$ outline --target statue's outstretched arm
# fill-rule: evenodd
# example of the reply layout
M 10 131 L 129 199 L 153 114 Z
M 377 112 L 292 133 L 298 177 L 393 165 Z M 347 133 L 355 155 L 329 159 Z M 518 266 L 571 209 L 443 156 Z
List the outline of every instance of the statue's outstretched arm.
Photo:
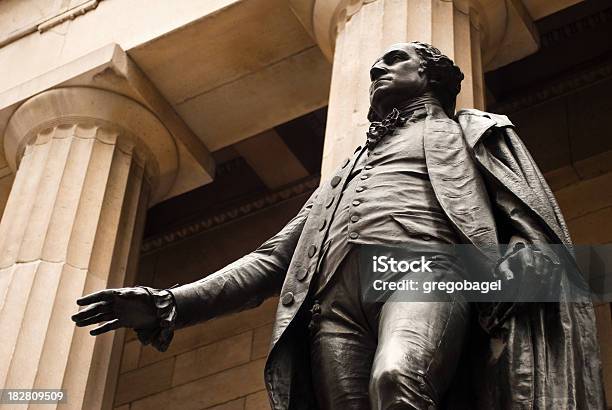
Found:
M 279 232 L 252 252 L 222 269 L 198 281 L 169 289 L 155 289 L 144 286 L 102 290 L 85 296 L 77 300 L 77 304 L 86 307 L 71 317 L 78 327 L 104 323 L 90 331 L 93 336 L 123 327 L 135 329 L 141 342 L 152 345 L 160 351 L 166 350 L 172 338 L 174 329 L 195 324 L 218 316 L 243 310 L 257 306 L 267 298 L 279 292 L 299 238 L 318 190 L 311 196 L 295 217 Z
M 282 285 L 296 246 L 317 192 L 315 192 L 298 213 L 281 231 L 264 243 L 257 249 L 222 269 L 198 281 L 171 289 L 177 306 L 177 327 L 183 327 L 218 316 L 243 310 L 254 307 L 262 303 L 265 299 L 279 293 Z

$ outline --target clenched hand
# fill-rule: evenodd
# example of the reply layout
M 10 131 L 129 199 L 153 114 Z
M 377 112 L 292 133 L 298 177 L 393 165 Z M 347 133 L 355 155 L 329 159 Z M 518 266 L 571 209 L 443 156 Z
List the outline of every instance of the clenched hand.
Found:
M 536 301 L 541 297 L 546 298 L 551 296 L 558 283 L 561 266 L 532 245 L 520 245 L 509 251 L 504 257 L 497 267 L 496 276 L 521 293 L 516 295 L 520 299 L 524 301 Z

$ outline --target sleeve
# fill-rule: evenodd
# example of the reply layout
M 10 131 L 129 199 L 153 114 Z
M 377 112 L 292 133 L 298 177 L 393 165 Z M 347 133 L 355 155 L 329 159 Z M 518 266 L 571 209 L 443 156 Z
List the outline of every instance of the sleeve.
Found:
M 511 128 L 493 128 L 486 133 L 482 140 L 482 146 L 477 156 L 481 159 L 486 156 L 490 165 L 500 170 L 500 174 L 505 175 L 505 181 L 507 185 L 500 183 L 498 179 L 488 178 L 489 172 L 483 172 L 491 200 L 500 221 L 501 241 L 510 245 L 509 252 L 517 246 L 529 244 L 537 247 L 554 261 L 558 263 L 558 257 L 548 245 L 559 241 L 548 225 L 535 212 L 516 196 L 515 192 L 522 193 L 526 196 L 537 198 L 540 209 L 548 218 L 557 222 L 555 211 L 558 207 L 554 198 L 535 163 L 522 142 Z
M 519 247 L 527 245 L 535 247 L 546 255 L 555 263 L 559 263 L 558 257 L 549 245 L 550 241 L 541 228 L 540 224 L 523 203 L 504 187 L 491 182 L 488 186 L 491 201 L 496 212 L 501 241 L 508 246 L 502 250 L 502 256 L 498 262 L 498 264 L 511 254 L 517 251 Z M 526 307 L 525 303 L 514 302 L 479 303 L 479 321 L 482 328 L 490 334 L 494 333 L 510 317 L 521 311 Z
M 519 199 L 506 189 L 497 185 L 493 185 L 492 201 L 498 213 L 503 220 L 503 226 L 505 233 L 505 238 L 508 245 L 508 252 L 513 252 L 518 246 L 531 245 L 541 251 L 553 261 L 559 264 L 559 258 L 549 245 L 553 242 L 545 232 L 542 225 L 533 214 Z
M 556 243 L 571 246 L 571 238 L 559 206 L 554 195 L 534 160 L 527 149 L 512 127 L 495 127 L 488 130 L 474 149 L 478 164 L 485 168 L 484 176 L 487 181 L 497 180 L 492 186 L 508 193 L 513 198 L 509 199 L 502 199 L 499 203 L 505 202 L 509 204 L 506 210 L 522 208 L 522 216 L 528 214 L 529 218 L 522 217 L 532 227 L 537 227 L 537 232 L 532 229 L 527 236 L 533 236 L 532 243 L 542 240 L 541 234 L 545 233 L 546 243 Z M 512 222 L 515 227 L 522 222 L 514 218 Z M 532 205 L 527 206 L 525 200 Z M 491 172 L 496 175 L 493 179 Z M 522 223 L 522 227 L 528 226 Z
M 534 246 L 552 260 L 556 264 L 560 263 L 559 256 L 555 251 L 555 247 L 550 245 L 557 242 L 551 239 L 551 233 L 544 222 L 522 201 L 514 193 L 527 188 L 536 195 L 543 206 L 548 208 L 557 205 L 548 203 L 550 197 L 544 193 L 541 180 L 535 164 L 522 144 L 517 146 L 517 137 L 513 130 L 492 129 L 483 138 L 480 146 L 476 153 L 480 166 L 484 162 L 490 167 L 495 167 L 503 174 L 508 185 L 504 185 L 496 178 L 491 177 L 491 173 L 484 170 L 483 174 L 494 210 L 500 236 L 500 242 L 509 245 L 500 262 L 519 247 L 526 245 Z M 479 308 L 479 320 L 481 325 L 488 333 L 492 333 L 510 317 L 514 315 L 525 307 L 523 303 L 500 302 L 481 304 Z M 521 166 L 528 163 L 529 167 Z M 513 140 L 507 140 L 510 136 Z
M 173 297 L 176 305 L 176 313 L 175 328 L 186 327 L 215 317 L 248 309 L 259 305 L 267 298 L 279 293 L 298 241 L 304 227 L 307 218 L 320 189 L 319 187 L 310 197 L 295 217 L 285 225 L 283 229 L 252 252 L 218 271 L 198 281 L 173 288 L 169 290 Z
M 150 344 L 160 352 L 166 351 L 172 340 L 174 333 L 177 309 L 172 293 L 167 289 L 155 289 L 144 286 L 139 286 L 147 291 L 151 297 L 151 300 L 156 310 L 158 320 L 158 324 L 155 328 L 139 329 L 135 329 L 139 340 L 142 344 L 146 345 Z

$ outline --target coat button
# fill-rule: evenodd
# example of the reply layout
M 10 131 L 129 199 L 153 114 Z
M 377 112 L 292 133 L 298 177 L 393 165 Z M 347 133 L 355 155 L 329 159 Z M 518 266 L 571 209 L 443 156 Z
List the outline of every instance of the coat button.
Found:
M 325 219 L 323 220 L 322 221 L 320 225 L 319 230 L 319 231 L 323 231 L 325 229 L 327 222 Z
M 327 208 L 331 207 L 333 203 L 335 198 L 333 197 L 331 197 L 326 204 L 326 208 Z
M 294 296 L 292 292 L 287 292 L 282 296 L 281 301 L 284 306 L 288 306 L 292 304 L 294 301 Z
M 337 175 L 333 177 L 330 183 L 332 187 L 336 187 L 340 182 L 341 181 L 341 177 Z
M 296 277 L 299 281 L 303 281 L 308 275 L 308 270 L 306 269 L 302 269 L 297 271 Z
M 359 186 L 356 188 L 356 192 L 361 192 L 365 190 L 365 187 L 361 186 Z
M 344 168 L 349 164 L 350 160 L 348 158 L 346 159 L 345 160 L 342 165 L 342 168 Z
M 421 238 L 426 241 L 430 241 L 432 238 L 431 236 L 427 235 L 422 235 Z
M 317 249 L 315 245 L 311 245 L 308 249 L 308 255 L 309 257 L 313 257 L 315 254 Z
M 359 235 L 357 232 L 351 232 L 349 235 L 350 238 L 353 239 L 357 239 Z
M 362 203 L 358 200 L 354 200 L 352 203 L 353 206 L 358 206 Z
M 363 180 L 365 180 L 370 176 L 366 175 L 361 175 L 360 179 Z
M 355 222 L 359 221 L 360 218 L 358 217 L 360 216 L 354 215 L 352 216 L 351 216 L 350 220 L 352 221 L 350 222 Z
M 365 165 L 364 169 L 369 170 L 373 168 L 373 166 L 368 164 L 369 165 Z

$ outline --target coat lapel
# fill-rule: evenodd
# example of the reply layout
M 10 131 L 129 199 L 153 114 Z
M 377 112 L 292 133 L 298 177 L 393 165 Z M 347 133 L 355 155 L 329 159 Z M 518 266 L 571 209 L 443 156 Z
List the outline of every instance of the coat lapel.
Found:
M 427 167 L 431 183 L 437 199 L 450 220 L 464 237 L 492 260 L 497 260 L 497 232 L 487 191 L 480 175 L 466 146 L 461 129 L 455 121 L 444 117 L 437 119 L 435 113 L 431 112 L 426 119 L 424 142 L 424 149 Z
M 319 197 L 316 202 L 322 204 L 317 208 L 317 204 L 312 208 L 314 213 L 316 209 L 320 209 L 321 214 L 312 215 L 307 221 L 304 227 L 302 235 L 296 247 L 304 251 L 305 248 L 302 243 L 303 237 L 310 243 L 316 238 L 319 231 L 319 224 L 322 219 L 330 220 L 334 214 L 338 203 L 339 192 L 343 192 L 349 176 L 361 155 L 365 155 L 366 147 L 359 146 L 354 152 L 351 158 L 347 158 L 337 167 L 329 178 L 321 182 Z M 270 345 L 272 350 L 283 335 L 288 325 L 293 319 L 293 315 L 288 316 L 285 309 L 278 309 L 273 329 Z M 294 271 L 298 269 L 311 269 L 315 266 L 308 265 L 317 262 L 296 252 L 291 262 L 290 271 Z M 293 293 L 296 284 L 291 283 L 292 279 L 288 277 L 283 284 L 283 290 L 288 285 Z M 306 296 L 306 292 L 296 294 L 296 304 L 302 303 Z M 341 178 L 337 185 L 332 184 L 333 178 Z M 329 207 L 325 205 L 332 203 Z

